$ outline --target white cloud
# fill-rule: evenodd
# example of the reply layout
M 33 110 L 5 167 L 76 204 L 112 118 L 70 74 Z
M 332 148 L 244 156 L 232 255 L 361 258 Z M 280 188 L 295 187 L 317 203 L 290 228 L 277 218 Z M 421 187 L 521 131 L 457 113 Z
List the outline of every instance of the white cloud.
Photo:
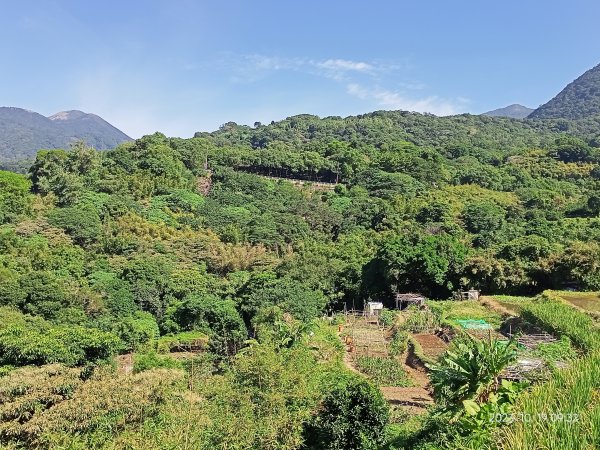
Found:
M 455 100 L 444 99 L 437 96 L 429 96 L 417 99 L 407 97 L 401 92 L 393 91 L 380 88 L 366 88 L 356 83 L 351 83 L 346 86 L 347 93 L 362 100 L 370 100 L 387 109 L 401 110 L 431 113 L 440 116 L 454 115 L 463 112 L 468 101 L 462 97 Z
M 389 70 L 387 66 L 382 65 L 371 62 L 357 61 L 342 59 L 334 59 L 318 60 L 303 58 L 284 58 L 259 54 L 253 54 L 238 56 L 228 54 L 221 62 L 222 66 L 230 70 L 233 74 L 230 79 L 234 82 L 243 83 L 253 82 L 262 79 L 271 72 L 282 71 L 299 71 L 340 81 L 347 80 L 350 73 L 373 75 L 378 72 Z
M 320 62 L 316 62 L 316 66 L 319 67 L 330 70 L 341 71 L 350 71 L 367 72 L 373 70 L 374 66 L 368 63 L 348 60 L 340 59 L 330 59 Z
M 252 54 L 238 58 L 233 70 L 235 74 L 231 81 L 248 83 L 256 81 L 275 71 L 297 71 L 330 79 L 345 86 L 346 92 L 352 96 L 387 109 L 398 109 L 421 112 L 427 112 L 439 115 L 451 115 L 463 112 L 468 101 L 464 98 L 448 99 L 442 98 L 436 95 L 422 95 L 415 99 L 414 91 L 426 92 L 427 87 L 424 83 L 413 80 L 402 80 L 398 78 L 410 68 L 410 64 L 405 61 L 400 64 L 391 64 L 379 61 L 365 61 L 334 58 L 320 60 L 300 58 L 282 58 L 256 54 Z M 385 87 L 385 84 L 393 84 L 394 88 Z M 413 92 L 412 96 L 405 93 Z
M 265 122 L 301 112 L 332 114 L 342 114 L 339 109 L 348 107 L 330 102 L 325 98 L 308 95 L 300 97 L 280 91 L 273 98 L 263 97 L 255 105 L 229 110 L 230 106 L 221 106 L 221 98 L 230 86 L 223 86 L 221 90 L 202 86 L 187 86 L 184 92 L 174 97 L 169 95 L 169 91 L 161 88 L 160 81 L 148 79 L 117 64 L 105 64 L 101 70 L 83 70 L 74 76 L 71 85 L 71 106 L 63 109 L 77 109 L 98 114 L 131 136 L 136 137 L 159 130 L 169 135 L 189 136 L 198 129 L 214 129 L 221 123 L 231 120 L 241 123 L 252 123 L 257 120 Z M 319 78 L 339 87 L 335 95 L 346 93 L 349 97 L 361 100 L 353 109 L 398 109 L 447 115 L 463 112 L 468 102 L 461 98 L 447 99 L 434 95 L 428 95 L 429 87 L 412 79 L 402 80 L 408 71 L 405 65 L 393 65 L 378 61 L 335 59 L 285 58 L 258 54 L 242 55 L 226 54 L 218 61 L 196 63 L 180 69 L 201 72 L 215 69 L 231 82 L 245 84 L 255 82 L 277 72 L 287 71 Z

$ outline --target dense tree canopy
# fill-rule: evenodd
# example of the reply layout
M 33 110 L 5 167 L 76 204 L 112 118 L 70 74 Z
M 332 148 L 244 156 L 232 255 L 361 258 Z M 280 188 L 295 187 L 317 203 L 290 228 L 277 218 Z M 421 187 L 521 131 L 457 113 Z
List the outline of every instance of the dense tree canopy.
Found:
M 124 346 L 137 346 L 157 325 L 162 334 L 197 329 L 209 334 L 232 333 L 224 347 L 238 346 L 259 310 L 276 306 L 305 321 L 330 308 L 361 304 L 369 298 L 391 303 L 393 292 L 418 291 L 442 299 L 458 289 L 474 285 L 488 292 L 529 292 L 576 283 L 583 288 L 597 287 L 598 253 L 592 249 L 600 235 L 598 189 L 599 151 L 593 138 L 586 141 L 578 122 L 566 127 L 580 137 L 565 134 L 550 121 L 532 122 L 470 116 L 443 118 L 400 112 L 380 112 L 343 119 L 300 115 L 266 126 L 247 127 L 229 123 L 213 134 L 201 133 L 190 139 L 169 138 L 159 133 L 99 153 L 79 143 L 69 150 L 41 151 L 30 170 L 30 178 L 0 171 L 0 251 L 0 302 L 58 323 L 78 324 L 115 332 L 125 340 Z M 311 181 L 339 182 L 335 185 L 288 183 L 288 177 Z M 148 313 L 155 324 L 142 325 L 141 313 Z

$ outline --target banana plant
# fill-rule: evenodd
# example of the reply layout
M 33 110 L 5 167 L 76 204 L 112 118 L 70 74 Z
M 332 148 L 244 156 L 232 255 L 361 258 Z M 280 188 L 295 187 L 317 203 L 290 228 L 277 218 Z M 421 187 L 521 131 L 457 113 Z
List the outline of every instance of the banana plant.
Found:
M 431 382 L 436 400 L 447 410 L 459 411 L 462 407 L 464 400 L 472 400 L 478 403 L 486 402 L 491 394 L 498 390 L 499 382 L 499 375 L 505 367 L 515 360 L 517 347 L 515 341 L 501 342 L 490 335 L 484 340 L 479 340 L 465 333 L 463 337 L 456 339 L 452 346 L 440 360 L 438 364 L 428 365 L 431 377 Z

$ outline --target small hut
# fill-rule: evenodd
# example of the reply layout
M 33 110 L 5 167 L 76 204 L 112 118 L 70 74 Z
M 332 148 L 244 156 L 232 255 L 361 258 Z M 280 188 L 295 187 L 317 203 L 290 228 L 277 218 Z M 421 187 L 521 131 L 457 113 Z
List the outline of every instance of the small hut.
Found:
M 368 302 L 367 305 L 366 311 L 367 316 L 371 317 L 376 316 L 378 317 L 383 309 L 383 303 L 379 302 Z
M 454 294 L 455 298 L 455 299 L 462 300 L 479 300 L 480 295 L 480 291 L 474 289 L 470 289 L 467 291 L 458 291 L 458 292 Z
M 396 293 L 395 296 L 396 309 L 403 309 L 411 305 L 415 305 L 419 307 L 424 306 L 426 298 L 422 295 L 417 293 Z

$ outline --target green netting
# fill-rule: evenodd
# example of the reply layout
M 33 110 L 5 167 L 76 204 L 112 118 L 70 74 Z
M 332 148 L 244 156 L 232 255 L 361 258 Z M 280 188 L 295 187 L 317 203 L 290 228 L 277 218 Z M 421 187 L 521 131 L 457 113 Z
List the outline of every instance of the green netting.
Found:
M 489 323 L 482 319 L 476 320 L 478 319 L 457 319 L 456 321 L 462 328 L 466 329 L 483 330 L 488 330 L 493 328 Z

